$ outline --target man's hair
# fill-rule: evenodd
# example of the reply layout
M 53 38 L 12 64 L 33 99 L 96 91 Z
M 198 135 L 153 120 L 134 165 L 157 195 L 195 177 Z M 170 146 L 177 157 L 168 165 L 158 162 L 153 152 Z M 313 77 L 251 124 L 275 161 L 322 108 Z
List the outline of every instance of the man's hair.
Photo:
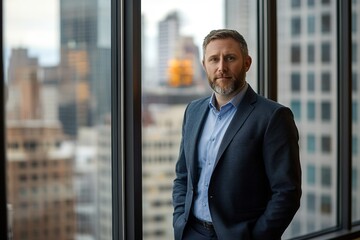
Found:
M 207 46 L 211 41 L 219 39 L 224 39 L 231 38 L 235 40 L 235 41 L 239 43 L 241 49 L 244 56 L 248 56 L 248 49 L 247 44 L 243 36 L 235 30 L 227 29 L 219 29 L 217 30 L 213 30 L 204 38 L 203 45 L 203 57 L 205 54 L 205 50 Z

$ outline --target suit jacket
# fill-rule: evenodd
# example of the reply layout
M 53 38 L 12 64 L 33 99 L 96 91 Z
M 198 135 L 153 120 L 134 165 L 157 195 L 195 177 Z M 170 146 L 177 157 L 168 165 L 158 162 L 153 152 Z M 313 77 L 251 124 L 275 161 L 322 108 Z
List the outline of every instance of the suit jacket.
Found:
M 300 205 L 301 189 L 301 170 L 299 157 L 298 132 L 290 109 L 257 94 L 249 87 L 234 116 L 225 134 L 218 152 L 208 190 L 210 211 L 216 233 L 219 240 L 279 239 L 293 218 Z M 197 168 L 198 158 L 197 144 L 201 135 L 203 125 L 209 111 L 209 97 L 190 102 L 187 107 L 184 116 L 179 158 L 176 165 L 176 176 L 173 187 L 173 223 L 175 239 L 180 240 L 192 209 L 197 183 L 199 177 Z

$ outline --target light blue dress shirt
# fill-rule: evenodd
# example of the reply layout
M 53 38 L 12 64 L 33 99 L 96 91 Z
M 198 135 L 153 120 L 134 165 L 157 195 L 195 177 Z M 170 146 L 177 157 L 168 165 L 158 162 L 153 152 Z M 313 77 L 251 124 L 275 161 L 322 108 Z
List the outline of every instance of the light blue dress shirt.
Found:
M 204 125 L 203 131 L 199 141 L 198 154 L 198 170 L 200 175 L 195 196 L 193 212 L 195 217 L 204 221 L 212 222 L 208 201 L 208 189 L 218 151 L 225 133 L 236 111 L 238 106 L 248 87 L 247 83 L 244 88 L 226 104 L 221 107 L 219 111 L 215 107 L 215 97 L 214 93 L 210 99 L 209 106 L 210 110 Z

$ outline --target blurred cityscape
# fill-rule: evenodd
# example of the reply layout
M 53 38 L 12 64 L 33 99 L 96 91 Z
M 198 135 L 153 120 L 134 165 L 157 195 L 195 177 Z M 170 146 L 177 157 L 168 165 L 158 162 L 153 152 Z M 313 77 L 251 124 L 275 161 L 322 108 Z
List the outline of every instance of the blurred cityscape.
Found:
M 9 239 L 14 240 L 108 240 L 112 240 L 111 155 L 111 87 L 110 0 L 89 0 L 85 1 L 59 0 L 60 34 L 59 64 L 52 66 L 40 66 L 38 56 L 31 56 L 27 47 L 12 48 L 7 71 L 6 131 L 7 143 L 7 181 L 9 224 Z M 320 1 L 280 0 L 278 4 L 278 60 L 279 101 L 293 110 L 300 135 L 301 160 L 303 172 L 303 194 L 301 208 L 284 235 L 287 239 L 333 227 L 337 224 L 338 173 L 337 128 L 338 101 L 337 96 L 338 83 L 337 76 L 337 12 L 335 0 Z M 171 10 L 157 25 L 156 59 L 150 64 L 145 55 L 142 59 L 142 91 L 143 217 L 143 240 L 173 240 L 171 193 L 179 147 L 183 114 L 187 103 L 197 98 L 211 94 L 201 63 L 201 46 L 195 43 L 194 36 L 182 34 L 181 11 Z M 249 51 L 253 59 L 252 69 L 247 75 L 248 82 L 255 90 L 257 79 L 257 27 L 256 0 L 224 0 L 224 27 L 236 29 L 243 34 L 249 45 Z M 353 94 L 353 220 L 360 220 L 360 206 L 356 203 L 360 197 L 358 171 L 360 163 L 358 153 L 358 112 L 360 95 Z M 359 19 L 360 7 L 358 1 L 353 2 L 353 91 L 357 94 L 357 55 L 360 33 L 357 28 Z M 142 15 L 142 48 L 146 49 L 148 38 L 145 32 L 148 15 Z

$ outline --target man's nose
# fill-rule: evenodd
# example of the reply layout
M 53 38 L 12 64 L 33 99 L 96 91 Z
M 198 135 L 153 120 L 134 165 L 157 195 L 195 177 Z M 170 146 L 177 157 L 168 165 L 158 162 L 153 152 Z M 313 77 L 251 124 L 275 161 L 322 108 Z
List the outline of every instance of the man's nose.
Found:
M 227 65 L 225 60 L 223 59 L 222 58 L 219 62 L 218 69 L 219 72 L 225 72 L 227 68 Z

